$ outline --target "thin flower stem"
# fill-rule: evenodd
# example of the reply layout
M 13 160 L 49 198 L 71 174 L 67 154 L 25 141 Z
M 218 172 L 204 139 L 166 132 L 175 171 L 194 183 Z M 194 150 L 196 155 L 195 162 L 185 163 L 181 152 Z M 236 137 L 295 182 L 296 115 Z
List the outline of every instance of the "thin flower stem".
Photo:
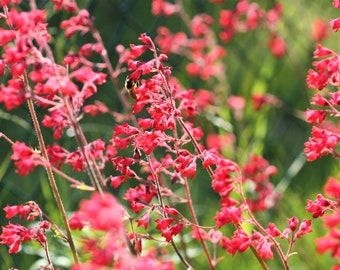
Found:
M 87 185 L 81 182 L 80 182 L 73 178 L 63 172 L 52 166 L 51 165 L 52 170 L 57 174 L 64 178 L 68 181 L 72 183 L 72 187 L 74 187 L 81 190 L 91 191 L 95 191 L 95 188 Z
M 186 133 L 189 137 L 195 149 L 199 156 L 202 156 L 203 154 L 196 140 L 186 126 L 182 118 L 176 115 L 176 119 L 182 128 Z M 175 111 L 176 110 L 175 103 L 173 99 L 171 91 L 164 74 L 161 70 L 158 70 L 158 74 L 162 77 L 163 83 L 164 88 L 168 95 L 173 111 Z M 198 220 L 197 220 L 190 195 L 190 191 L 187 184 L 185 184 L 186 196 L 187 194 L 189 208 L 192 216 L 194 220 L 195 226 L 199 226 Z M 212 259 L 208 249 L 204 240 L 199 230 L 198 229 L 198 234 L 200 238 L 202 245 L 203 248 L 209 262 L 210 268 L 213 269 L 215 268 L 214 264 L 212 263 Z M 158 59 L 157 51 L 155 46 L 153 42 L 152 44 L 152 50 L 154 54 L 154 59 Z M 214 175 L 213 171 L 210 166 L 209 167 L 208 165 L 207 170 L 212 180 Z
M 46 256 L 49 266 L 50 269 L 54 270 L 54 266 L 53 266 L 51 258 L 49 252 L 48 246 L 48 242 L 47 240 L 44 244 L 43 248 L 44 248 Z M 41 210 L 39 208 L 39 214 L 40 222 L 43 222 L 43 214 Z M 43 229 L 44 234 L 46 235 L 46 231 L 47 230 Z
M 289 256 L 290 256 L 293 244 L 295 241 L 294 237 L 295 239 L 294 233 L 292 233 L 291 238 L 291 240 L 289 242 L 289 246 L 285 256 L 286 260 L 288 260 Z
M 181 0 L 175 0 L 176 5 L 178 5 L 179 9 L 179 14 L 182 19 L 186 25 L 189 30 L 191 27 L 191 22 L 190 18 L 185 11 L 184 8 L 183 4 Z
M 256 250 L 253 246 L 250 246 L 250 248 L 252 252 L 255 256 L 257 259 L 263 270 L 269 270 L 269 268 L 264 261 L 258 254 Z
M 160 181 L 158 175 L 154 170 L 153 166 L 152 165 L 150 156 L 147 156 L 147 158 L 149 165 L 150 170 L 152 175 L 153 175 L 156 185 L 158 199 L 160 203 L 161 208 L 164 209 L 165 207 L 163 200 L 163 198 L 161 192 Z M 187 268 L 188 269 L 193 269 L 191 266 L 181 254 L 178 249 L 172 238 L 171 239 L 171 244 L 173 247 L 176 253 L 180 259 Z M 167 215 L 162 212 L 165 218 Z
M 187 179 L 185 179 L 184 185 L 187 199 L 188 201 L 189 210 L 193 219 L 195 227 L 199 227 L 199 223 L 197 219 L 196 215 L 192 202 L 191 195 Z M 205 241 L 204 240 L 199 230 L 197 230 L 202 246 L 206 255 L 211 269 L 215 269 L 215 264 L 214 264 L 212 259 Z
M 79 262 L 78 256 L 69 225 L 66 214 L 58 188 L 56 184 L 52 169 L 48 166 L 45 167 L 47 174 L 52 190 L 54 196 L 61 216 L 66 230 L 69 245 L 71 249 L 74 261 L 77 265 Z M 48 157 L 43 136 L 40 127 L 39 122 L 35 110 L 32 98 L 28 96 L 27 101 L 29 110 L 33 123 L 37 136 L 40 148 L 41 153 L 44 159 L 48 162 Z M 29 87 L 27 75 L 25 72 L 23 75 L 23 80 L 25 87 L 26 92 L 30 95 L 31 91 Z M 9 19 L 9 11 L 7 6 L 3 7 L 5 13 L 8 26 L 13 30 L 13 26 Z
M 52 190 L 54 196 L 56 200 L 58 206 L 59 212 L 61 216 L 66 230 L 68 242 L 70 246 L 73 256 L 75 264 L 79 264 L 79 260 L 78 256 L 73 239 L 70 227 L 67 218 L 66 212 L 64 208 L 63 203 L 58 190 L 52 170 L 50 166 L 45 166 L 47 174 Z M 28 98 L 27 101 L 30 113 L 37 136 L 40 148 L 41 153 L 44 159 L 48 162 L 48 157 L 43 136 L 40 127 L 36 114 L 32 98 Z M 29 94 L 30 91 L 28 83 L 27 75 L 24 73 L 24 82 L 26 90 Z
M 81 128 L 78 121 L 75 117 L 73 111 L 74 111 L 71 104 L 69 100 L 65 97 L 64 99 L 65 107 L 66 107 L 68 116 L 71 122 L 71 124 L 75 133 L 75 137 L 77 141 L 77 143 L 82 154 L 85 162 L 87 171 L 92 183 L 96 190 L 97 191 L 101 194 L 103 194 L 103 187 L 105 187 L 105 185 L 103 185 L 104 181 L 101 176 L 100 172 L 98 172 L 97 166 L 91 154 L 91 158 L 86 152 L 85 148 L 88 144 Z
M 88 174 L 92 183 L 96 190 L 101 194 L 103 194 L 103 188 L 106 189 L 105 182 L 99 169 L 92 155 L 88 156 L 85 150 L 85 146 L 88 145 L 86 138 L 74 113 L 73 107 L 69 99 L 65 97 L 62 98 L 67 111 L 67 114 L 70 121 L 75 134 L 76 140 L 85 161 Z M 49 45 L 45 41 L 42 45 L 42 47 L 45 51 L 48 59 L 53 63 L 52 67 L 57 77 L 59 73 L 56 69 L 56 67 L 53 53 Z M 35 1 L 31 0 L 30 3 L 32 9 L 36 9 Z
M 72 105 L 69 99 L 63 96 L 63 101 L 66 109 L 68 117 L 70 121 L 75 134 L 75 138 L 85 161 L 88 174 L 92 183 L 92 184 L 99 193 L 103 194 L 103 187 L 105 190 L 104 180 L 92 155 L 88 156 L 85 150 L 85 146 L 89 144 L 88 143 L 84 134 L 77 119 L 74 114 L 74 110 Z M 54 63 L 55 63 L 53 54 L 50 48 L 47 43 L 44 43 L 43 46 L 48 58 Z M 58 75 L 57 70 L 54 70 L 55 74 Z M 56 65 L 52 65 L 53 68 L 56 69 Z
M 0 132 L 0 138 L 3 138 L 12 145 L 16 144 L 8 137 L 4 134 L 5 133 Z
M 237 176 L 239 188 L 239 194 L 241 198 L 243 204 L 246 206 L 245 209 L 251 220 L 254 225 L 265 235 L 269 238 L 274 245 L 277 251 L 286 270 L 289 270 L 289 266 L 286 258 L 279 244 L 274 237 L 269 234 L 255 218 L 247 202 L 243 191 L 241 179 L 242 179 L 240 170 L 237 167 Z M 259 257 L 256 253 L 256 250 L 251 249 L 257 258 L 262 260 L 263 262 L 263 259 Z M 262 265 L 261 261 L 260 264 Z

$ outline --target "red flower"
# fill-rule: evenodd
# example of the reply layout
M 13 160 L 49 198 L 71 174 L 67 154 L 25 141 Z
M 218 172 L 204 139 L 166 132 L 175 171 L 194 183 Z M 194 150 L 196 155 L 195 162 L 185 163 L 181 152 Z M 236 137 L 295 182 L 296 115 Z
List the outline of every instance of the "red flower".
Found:
M 129 201 L 131 207 L 133 211 L 137 213 L 144 209 L 145 205 L 148 205 L 151 201 L 156 195 L 156 191 L 150 186 L 146 187 L 146 186 L 141 184 L 139 187 L 131 188 L 128 189 L 124 195 L 124 199 Z
M 339 29 L 340 27 L 340 18 L 335 18 L 337 19 L 330 20 L 330 24 L 332 28 L 332 31 L 333 29 L 336 33 Z
M 79 31 L 83 34 L 84 34 L 90 30 L 91 20 L 90 22 L 89 16 L 90 16 L 88 11 L 86 10 L 80 10 L 76 16 L 72 17 L 68 20 L 64 20 L 61 24 L 60 26 L 62 29 L 66 29 L 65 35 L 68 39 L 69 38 L 73 35 L 78 31 Z
M 149 224 L 150 216 L 150 212 L 148 211 L 146 212 L 137 220 L 136 221 L 138 225 L 138 227 L 144 226 L 145 229 L 147 229 Z
M 264 240 L 255 248 L 257 248 L 258 254 L 261 258 L 265 260 L 268 259 L 273 259 L 273 253 L 271 249 L 271 246 L 274 244 L 267 242 L 269 241 Z
M 320 193 L 319 195 L 318 193 L 317 198 L 315 201 L 307 200 L 307 204 L 306 209 L 307 211 L 313 213 L 313 218 L 316 218 L 321 216 L 326 212 L 324 211 L 330 210 L 335 207 L 335 202 L 334 202 L 331 200 L 324 198 Z
M 166 16 L 170 16 L 180 11 L 179 6 L 166 2 L 163 0 L 153 0 L 152 3 L 152 13 L 155 15 L 159 15 L 163 14 Z
M 164 27 L 160 27 L 157 29 L 158 35 L 156 41 L 157 45 L 159 46 L 161 51 L 165 54 L 171 53 L 180 54 L 184 51 L 188 43 L 188 38 L 186 34 L 182 32 L 178 32 L 174 34 L 172 34 L 170 30 L 168 28 Z
M 25 99 L 24 86 L 21 80 L 17 79 L 12 79 L 8 81 L 8 86 L 1 85 L 0 88 L 0 102 L 4 104 L 7 110 L 11 110 L 19 106 L 24 103 Z
M 5 30 L 0 28 L 0 46 L 2 46 L 7 43 L 14 39 L 16 35 L 15 31 L 11 30 Z
M 313 124 L 316 122 L 318 123 L 322 123 L 325 119 L 327 115 L 327 112 L 323 110 L 313 110 L 307 109 L 307 111 L 303 114 L 305 114 L 307 119 L 306 120 L 308 123 Z
M 58 139 L 61 137 L 64 130 L 68 125 L 67 122 L 67 117 L 63 109 L 55 109 L 50 112 L 50 115 L 44 115 L 44 119 L 42 121 L 42 125 L 46 127 L 53 128 L 54 132 L 53 135 L 54 139 Z
M 281 57 L 285 54 L 286 50 L 286 45 L 284 39 L 283 39 L 278 36 L 274 34 L 270 37 L 270 38 L 267 44 L 267 45 L 271 50 L 274 56 L 277 57 Z
M 276 237 L 281 235 L 281 233 L 274 223 L 270 222 L 268 225 L 268 229 L 266 230 L 271 236 Z
M 299 229 L 296 234 L 296 238 L 300 238 L 304 235 L 308 233 L 312 232 L 311 224 L 311 220 L 303 220 L 300 224 Z
M 340 182 L 335 179 L 334 177 L 330 177 L 327 181 L 326 186 L 325 184 L 324 188 L 326 195 L 331 197 L 337 200 L 339 200 L 340 198 Z
M 320 41 L 324 39 L 328 36 L 329 32 L 328 30 L 328 26 L 323 20 L 319 18 L 319 19 L 314 20 L 312 27 L 312 38 L 316 41 Z
M 41 221 L 38 225 L 31 228 L 27 228 L 19 224 L 13 225 L 15 224 L 10 223 L 4 227 L 2 227 L 2 232 L 0 236 L 1 244 L 5 244 L 10 246 L 9 253 L 17 253 L 19 250 L 22 242 L 31 241 L 35 241 L 39 243 L 44 247 L 46 242 L 46 237 L 44 231 L 51 227 L 50 223 L 46 221 Z
M 312 133 L 312 137 L 309 138 L 308 142 L 305 143 L 305 148 L 304 150 L 307 156 L 307 161 L 312 161 L 333 152 L 340 139 L 339 135 L 333 132 L 313 126 Z
M 22 221 L 31 210 L 31 207 L 28 205 L 15 205 L 13 206 L 6 206 L 4 209 L 4 210 L 6 214 L 6 219 L 9 219 L 19 214 L 21 220 L 22 218 Z
M 48 145 L 47 148 L 47 153 L 49 157 L 49 160 L 52 165 L 56 165 L 59 167 L 62 165 L 66 158 L 68 153 L 67 150 L 60 146 L 56 144 L 52 146 Z
M 80 150 L 76 150 L 75 152 L 70 153 L 65 161 L 65 163 L 69 163 L 75 172 L 76 171 L 83 171 L 85 168 L 84 158 Z
M 175 224 L 175 225 L 164 230 L 163 230 L 161 235 L 164 237 L 165 237 L 166 241 L 169 242 L 172 240 L 172 237 L 180 233 L 183 229 L 184 225 L 182 224 Z
M 32 149 L 21 142 L 16 142 L 12 147 L 13 153 L 11 157 L 12 160 L 16 160 L 15 161 L 14 163 L 17 168 L 16 172 L 20 175 L 24 176 L 31 172 L 34 168 L 40 164 L 40 155 L 32 150 Z
M 156 219 L 155 221 L 157 224 L 156 229 L 160 230 L 161 231 L 162 231 L 168 228 L 173 221 L 174 223 L 175 219 L 173 218 L 165 218 L 163 219 Z
M 115 188 L 118 188 L 122 183 L 127 181 L 128 179 L 128 177 L 123 175 L 119 176 L 110 176 L 110 181 L 112 182 L 109 184 Z
M 243 252 L 247 250 L 251 244 L 251 239 L 249 235 L 240 227 L 237 227 L 239 228 L 235 231 L 231 240 L 227 240 L 225 237 L 223 243 L 225 248 L 227 249 L 227 253 L 233 254 L 234 256 L 237 251 L 242 252 Z
M 80 224 L 88 224 L 93 230 L 106 231 L 118 231 L 122 230 L 123 226 L 122 219 L 122 209 L 120 205 L 112 195 L 108 193 L 101 194 L 97 193 L 93 193 L 93 194 L 89 200 L 84 200 L 80 202 L 80 210 L 74 214 L 73 218 L 71 219 L 73 223 L 73 228 L 80 228 L 83 226 Z
M 237 202 L 228 198 L 226 198 L 222 201 L 221 205 L 222 203 L 221 211 L 217 213 L 214 219 L 216 223 L 217 228 L 219 228 L 226 224 L 232 223 L 235 225 L 239 224 L 242 220 L 243 219 L 242 215 L 242 211 L 241 208 L 233 206 L 237 203 Z
M 19 224 L 13 225 L 15 224 L 10 223 L 4 227 L 2 227 L 2 234 L 0 235 L 1 243 L 0 241 L 1 244 L 5 244 L 10 246 L 9 252 L 10 254 L 18 252 L 22 242 L 32 240 L 34 236 L 34 230 L 32 229 L 28 229 L 25 227 Z
M 294 217 L 293 218 L 289 218 L 288 220 L 288 224 L 290 228 L 293 232 L 297 229 L 297 226 L 299 222 L 298 218 Z

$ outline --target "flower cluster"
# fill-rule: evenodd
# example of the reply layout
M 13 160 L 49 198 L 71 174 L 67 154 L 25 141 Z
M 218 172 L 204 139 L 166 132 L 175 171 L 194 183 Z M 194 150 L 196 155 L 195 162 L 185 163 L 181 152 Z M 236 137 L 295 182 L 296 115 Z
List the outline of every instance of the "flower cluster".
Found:
M 300 224 L 299 229 L 298 226 L 299 222 L 298 218 L 289 218 L 288 221 L 288 227 L 281 232 L 273 223 L 269 223 L 267 230 L 268 235 L 264 236 L 258 232 L 254 231 L 250 234 L 245 231 L 242 227 L 239 227 L 234 233 L 233 237 L 230 239 L 224 236 L 221 241 L 221 246 L 227 249 L 227 252 L 234 255 L 237 252 L 243 252 L 247 250 L 250 246 L 254 247 L 257 251 L 259 256 L 264 259 L 273 259 L 273 253 L 271 247 L 274 245 L 270 238 L 278 237 L 282 239 L 286 239 L 291 245 L 299 238 L 308 233 L 312 232 L 310 220 L 303 220 Z
M 6 206 L 4 209 L 7 219 L 11 219 L 18 214 L 21 220 L 27 219 L 29 222 L 34 221 L 38 217 L 40 217 L 40 220 L 38 224 L 30 228 L 23 226 L 19 224 L 12 224 L 10 221 L 9 224 L 2 228 L 2 232 L 0 236 L 1 241 L 0 243 L 10 246 L 9 253 L 18 253 L 22 243 L 24 242 L 33 241 L 37 242 L 45 249 L 47 249 L 47 241 L 45 233 L 51 226 L 50 222 L 42 219 L 42 213 L 38 205 L 35 202 L 31 201 L 23 205 Z
M 183 32 L 172 33 L 171 30 L 163 26 L 158 28 L 158 34 L 156 41 L 162 52 L 166 54 L 172 53 L 180 55 L 188 58 L 190 62 L 186 66 L 187 73 L 192 76 L 199 76 L 203 81 L 213 77 L 220 79 L 225 76 L 225 65 L 222 60 L 226 55 L 226 50 L 221 46 L 217 45 L 219 41 L 212 29 L 214 25 L 214 19 L 206 13 L 196 15 L 190 20 L 183 18 L 187 25 L 190 35 Z M 258 3 L 251 3 L 246 0 L 238 1 L 234 10 L 220 10 L 219 26 L 223 29 L 219 34 L 219 39 L 223 42 L 229 42 L 236 33 L 241 33 L 248 32 L 260 27 L 268 29 L 271 33 L 267 45 L 271 50 L 274 56 L 279 57 L 284 56 L 286 49 L 285 41 L 278 35 L 277 26 L 282 11 L 282 7 L 279 3 L 267 12 L 259 7 Z M 153 10 L 155 15 L 165 14 L 165 16 L 182 15 L 179 11 L 181 7 L 162 0 L 163 1 L 153 1 Z
M 275 206 L 277 201 L 281 196 L 274 189 L 274 185 L 269 181 L 269 177 L 276 174 L 277 170 L 275 166 L 270 165 L 264 158 L 254 155 L 250 157 L 250 162 L 246 164 L 243 168 L 243 172 L 245 184 L 246 188 L 248 185 L 247 203 L 248 201 L 249 206 L 254 212 L 259 211 L 264 211 Z
M 123 221 L 125 211 L 115 198 L 111 194 L 107 193 L 102 194 L 94 193 L 89 200 L 84 200 L 80 202 L 80 207 L 79 211 L 74 213 L 70 220 L 71 229 L 80 230 L 87 226 L 97 233 L 91 237 L 86 233 L 83 234 L 82 245 L 82 249 L 85 254 L 89 254 L 90 258 L 86 262 L 77 264 L 72 267 L 72 270 L 89 269 L 100 269 L 106 267 L 114 267 L 114 269 L 145 269 L 146 266 L 149 269 L 156 269 L 171 270 L 175 268 L 171 262 L 164 262 L 156 260 L 155 254 L 150 253 L 143 256 L 135 256 L 125 251 L 129 248 L 133 248 L 134 252 L 140 254 L 142 248 L 137 246 L 142 244 L 136 236 L 132 236 L 132 240 L 136 241 L 134 247 L 125 231 Z
M 330 177 L 327 182 L 324 188 L 325 194 L 332 199 L 325 198 L 320 194 L 318 194 L 316 200 L 312 201 L 308 199 L 306 209 L 309 212 L 313 213 L 313 218 L 321 217 L 323 222 L 324 227 L 327 228 L 328 232 L 326 236 L 316 239 L 316 247 L 318 253 L 322 254 L 328 251 L 331 251 L 331 255 L 339 260 L 340 260 L 339 252 L 338 254 L 337 250 L 339 249 L 339 229 L 338 229 L 340 222 L 339 199 L 340 197 L 340 184 L 338 180 L 333 177 Z M 333 268 L 337 269 L 336 267 L 340 267 L 339 263 L 338 265 Z
M 316 49 L 314 52 L 314 57 L 318 60 L 313 62 L 314 69 L 309 69 L 307 77 L 307 83 L 310 88 L 315 88 L 321 91 L 323 90 L 327 92 L 323 95 L 319 93 L 315 93 L 312 99 L 311 104 L 318 107 L 315 109 L 308 109 L 305 113 L 307 121 L 308 122 L 313 125 L 312 135 L 305 144 L 305 152 L 309 161 L 312 161 L 328 154 L 332 154 L 334 156 L 338 156 L 336 150 L 339 140 L 339 132 L 336 126 L 330 121 L 326 121 L 328 116 L 337 117 L 340 115 L 338 109 L 340 92 L 338 90 L 340 85 L 339 78 L 340 73 L 339 66 L 338 54 L 332 50 L 323 46 L 320 44 L 316 44 Z M 338 30 L 337 23 L 338 19 L 330 20 L 333 30 Z M 338 8 L 340 7 L 338 1 L 333 1 L 334 7 Z M 334 86 L 334 92 L 327 88 L 328 85 L 330 87 Z
M 318 107 L 315 109 L 307 109 L 305 115 L 308 122 L 313 125 L 311 136 L 305 144 L 305 151 L 308 161 L 312 161 L 330 153 L 336 158 L 340 157 L 336 149 L 340 139 L 340 133 L 338 125 L 335 121 L 331 121 L 333 116 L 333 120 L 340 115 L 337 107 L 340 103 L 340 95 L 339 88 L 340 84 L 339 77 L 340 73 L 339 64 L 339 55 L 334 51 L 319 44 L 315 44 L 317 48 L 314 52 L 314 56 L 317 60 L 313 62 L 314 69 L 309 69 L 307 77 L 307 83 L 309 87 L 318 89 L 318 92 L 314 94 L 311 104 Z M 328 231 L 327 235 L 315 240 L 317 252 L 321 254 L 331 250 L 331 256 L 338 260 L 338 264 L 333 266 L 332 269 L 340 269 L 339 260 L 340 260 L 339 251 L 339 226 L 340 222 L 339 215 L 339 208 L 340 188 L 339 181 L 331 176 L 324 187 L 325 194 L 332 199 L 325 198 L 322 194 L 318 194 L 314 201 L 308 199 L 306 209 L 308 212 L 313 213 L 313 218 L 322 218 L 323 224 Z M 330 20 L 330 25 L 334 31 L 338 31 L 340 26 L 340 18 Z M 334 0 L 332 5 L 336 8 L 340 8 L 340 1 Z

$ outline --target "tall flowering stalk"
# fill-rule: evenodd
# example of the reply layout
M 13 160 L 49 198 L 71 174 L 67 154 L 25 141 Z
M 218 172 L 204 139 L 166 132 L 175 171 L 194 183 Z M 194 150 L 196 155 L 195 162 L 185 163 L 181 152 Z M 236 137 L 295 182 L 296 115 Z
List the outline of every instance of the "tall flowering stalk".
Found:
M 305 143 L 305 152 L 308 160 L 313 161 L 327 155 L 331 155 L 335 158 L 339 158 L 338 147 L 340 139 L 340 133 L 337 119 L 340 115 L 340 111 L 338 109 L 340 93 L 339 89 L 340 85 L 339 77 L 340 73 L 339 62 L 339 53 L 318 43 L 314 52 L 315 61 L 312 64 L 314 69 L 309 69 L 307 77 L 307 83 L 309 88 L 318 90 L 314 95 L 311 102 L 313 109 L 308 108 L 305 114 L 307 121 L 313 126 L 310 139 Z M 306 210 L 313 214 L 313 218 L 322 218 L 323 224 L 327 231 L 326 235 L 315 240 L 317 252 L 321 254 L 331 250 L 331 256 L 337 259 L 338 263 L 331 268 L 334 269 L 340 269 L 339 261 L 340 257 L 338 250 L 339 248 L 339 226 L 340 222 L 339 215 L 339 206 L 340 190 L 339 179 L 330 176 L 324 187 L 324 193 L 328 198 L 324 197 L 321 193 L 317 195 L 314 201 L 308 199 Z M 340 29 L 340 18 L 330 20 L 330 27 L 336 32 Z M 332 5 L 336 8 L 340 9 L 340 1 L 334 0 Z
M 288 259 L 293 253 L 293 245 L 297 239 L 312 231 L 311 222 L 293 217 L 288 219 L 287 227 L 281 230 L 272 222 L 264 226 L 256 218 L 255 212 L 266 210 L 274 205 L 279 198 L 268 178 L 277 172 L 264 158 L 254 155 L 242 166 L 223 156 L 217 147 L 205 147 L 202 140 L 205 134 L 202 128 L 195 125 L 194 118 L 208 102 L 209 94 L 201 90 L 197 99 L 193 89 L 185 89 L 172 74 L 171 67 L 166 64 L 169 52 L 188 56 L 191 62 L 185 67 L 190 76 L 199 76 L 205 80 L 214 77 L 227 82 L 221 58 L 225 56 L 224 48 L 218 45 L 210 26 L 214 22 L 210 16 L 203 14 L 188 18 L 181 2 L 152 1 L 152 11 L 155 15 L 162 14 L 166 16 L 179 15 L 193 34 L 190 39 L 183 33 L 171 34 L 167 28 L 160 28 L 156 43 L 146 34 L 140 34 L 139 44 L 131 44 L 129 48 L 119 45 L 116 49 L 119 56 L 116 67 L 112 66 L 100 34 L 95 28 L 88 11 L 79 9 L 74 0 L 52 1 L 56 11 L 64 10 L 71 15 L 59 25 L 65 32 L 67 39 L 77 34 L 90 33 L 94 39 L 92 43 L 83 44 L 77 52 L 69 52 L 64 58 L 62 63 L 56 63 L 50 44 L 51 37 L 47 30 L 46 11 L 37 9 L 35 1 L 30 1 L 30 11 L 18 11 L 15 7 L 20 1 L 2 1 L 0 3 L 4 11 L 1 16 L 6 22 L 7 28 L 0 30 L 0 44 L 4 50 L 0 64 L 0 75 L 7 74 L 10 78 L 0 89 L 0 100 L 8 111 L 28 102 L 41 150 L 35 151 L 23 142 L 14 142 L 4 134 L 0 135 L 12 145 L 13 153 L 11 157 L 19 175 L 25 176 L 38 166 L 45 167 L 63 221 L 66 234 L 52 221 L 43 219 L 44 214 L 34 202 L 5 207 L 6 218 L 10 219 L 16 215 L 23 219 L 32 211 L 27 220 L 32 221 L 31 216 L 39 216 L 39 223 L 30 227 L 10 223 L 2 228 L 1 243 L 10 246 L 9 253 L 18 253 L 22 242 L 36 241 L 44 248 L 48 264 L 45 269 L 55 269 L 48 251 L 46 231 L 52 228 L 71 246 L 74 262 L 71 269 L 97 269 L 106 267 L 117 269 L 174 269 L 175 265 L 164 256 L 158 254 L 174 252 L 186 269 L 194 269 L 193 263 L 184 244 L 184 235 L 189 235 L 201 247 L 210 269 L 215 269 L 217 264 L 225 258 L 217 256 L 220 247 L 231 255 L 251 249 L 263 269 L 267 269 L 266 260 L 273 258 L 275 249 L 285 269 L 289 269 Z M 223 42 L 227 42 L 236 34 L 262 27 L 270 31 L 268 45 L 275 56 L 280 57 L 285 53 L 285 44 L 276 31 L 276 25 L 281 13 L 281 6 L 277 5 L 267 13 L 256 4 L 242 0 L 236 6 L 234 10 L 222 10 L 219 23 L 222 29 L 218 38 Z M 192 186 L 197 181 L 209 181 L 211 188 L 220 198 L 220 202 L 215 208 L 216 214 L 209 224 L 202 224 L 196 213 L 196 203 L 192 197 Z M 116 122 L 111 140 L 105 143 L 100 137 L 90 143 L 87 139 L 80 124 L 83 114 L 95 116 L 101 113 L 111 114 Z M 53 174 L 58 174 L 70 183 L 72 187 L 92 192 L 91 198 L 80 202 L 78 211 L 68 220 Z M 96 94 L 98 85 L 106 83 L 107 77 L 111 80 L 125 109 L 125 116 L 109 109 L 103 102 L 84 105 L 87 100 Z M 51 129 L 56 143 L 67 129 L 72 129 L 77 147 L 69 150 L 58 144 L 46 145 L 39 125 Z M 244 100 L 239 97 L 229 97 L 228 103 L 237 119 L 241 119 Z M 63 172 L 64 164 L 69 164 L 74 171 L 86 171 L 90 183 L 70 177 Z M 122 198 L 116 198 L 109 192 L 110 188 L 117 189 L 128 186 Z M 35 114 L 36 105 L 47 111 L 40 124 Z M 250 183 L 254 188 L 252 198 L 248 198 L 243 186 Z M 71 230 L 82 230 L 77 247 Z M 226 225 L 234 229 L 232 235 L 225 235 L 223 229 Z M 106 175 L 104 169 L 108 166 L 115 169 L 114 175 Z M 117 78 L 125 76 L 125 91 Z M 168 244 L 172 248 L 165 251 L 158 243 Z M 285 252 L 280 245 L 281 240 L 289 244 Z M 93 62 L 92 55 L 100 56 L 102 62 Z M 128 201 L 129 207 L 123 207 L 121 199 Z M 153 248 L 144 248 L 147 240 Z M 247 224 L 251 224 L 252 231 L 247 230 Z M 179 41 L 169 43 L 169 38 Z M 187 212 L 180 206 L 185 204 Z M 161 48 L 160 54 L 156 44 Z

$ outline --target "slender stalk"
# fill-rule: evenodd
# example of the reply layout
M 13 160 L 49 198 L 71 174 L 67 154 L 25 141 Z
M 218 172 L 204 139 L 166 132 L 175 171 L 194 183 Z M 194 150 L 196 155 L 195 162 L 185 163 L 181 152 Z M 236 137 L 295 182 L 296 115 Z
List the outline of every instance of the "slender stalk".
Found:
M 246 211 L 250 218 L 253 224 L 265 235 L 269 238 L 274 245 L 277 251 L 286 270 L 289 270 L 289 266 L 286 258 L 279 244 L 275 239 L 274 237 L 269 234 L 255 218 L 246 200 L 243 190 L 241 180 L 240 182 L 241 177 L 241 173 L 238 168 L 237 175 L 238 173 L 237 177 L 239 186 L 239 194 L 241 198 L 242 202 L 246 207 L 245 206 Z M 253 250 L 253 252 L 257 258 L 262 260 L 263 262 L 263 259 L 258 256 L 257 255 L 255 250 Z M 261 261 L 260 264 L 262 265 Z
M 78 264 L 79 260 L 75 245 L 73 239 L 70 228 L 67 218 L 66 212 L 63 205 L 54 176 L 54 175 L 50 166 L 44 166 L 46 170 L 49 182 L 59 210 L 61 216 L 66 230 L 68 240 L 72 253 L 75 263 Z M 32 98 L 30 96 L 31 91 L 29 87 L 27 75 L 25 72 L 23 75 L 23 81 L 25 86 L 25 90 L 29 95 L 27 102 L 29 110 L 37 136 L 42 156 L 48 164 L 49 161 L 46 149 L 44 140 L 37 117 L 34 106 Z M 9 14 L 8 7 L 4 5 L 3 9 L 6 16 L 7 23 L 10 29 L 13 29 L 13 25 L 9 20 Z M 31 1 L 34 8 L 34 2 Z
M 57 203 L 58 208 L 64 224 L 66 231 L 68 242 L 70 246 L 74 260 L 75 264 L 79 264 L 79 259 L 73 239 L 70 227 L 67 218 L 66 212 L 59 192 L 56 183 L 53 172 L 50 166 L 44 166 L 46 170 L 47 174 L 52 190 L 54 196 Z M 40 127 L 37 117 L 32 99 L 28 97 L 27 101 L 29 110 L 37 136 L 40 148 L 41 153 L 43 158 L 48 162 L 48 157 L 43 136 Z M 27 74 L 24 74 L 24 81 L 26 92 L 30 92 L 28 83 Z
M 189 210 L 193 219 L 193 221 L 198 230 L 198 234 L 203 248 L 206 255 L 208 259 L 209 264 L 211 269 L 215 269 L 215 265 L 212 259 L 205 241 L 204 240 L 198 228 L 199 227 L 199 223 L 197 219 L 196 215 L 192 202 L 191 198 L 190 191 L 187 179 L 183 179 L 185 180 L 184 184 L 186 196 L 188 201 Z
M 49 251 L 48 246 L 48 242 L 47 240 L 44 244 L 43 249 L 44 247 L 46 257 L 49 265 L 48 268 L 52 269 L 53 270 L 54 270 L 54 266 L 53 266 Z M 43 222 L 43 214 L 40 208 L 39 210 L 39 214 L 40 222 Z M 46 235 L 46 231 L 47 230 L 43 229 L 44 234 Z
M 253 246 L 250 246 L 250 248 L 253 254 L 254 254 L 262 268 L 262 269 L 267 270 L 269 270 L 269 268 L 264 261 L 258 254 L 256 250 Z
M 64 99 L 66 110 L 67 108 L 67 113 L 72 125 L 73 129 L 75 133 L 75 137 L 77 141 L 77 143 L 82 154 L 85 162 L 87 171 L 92 183 L 94 186 L 96 191 L 97 191 L 101 194 L 103 194 L 102 186 L 104 182 L 104 180 L 98 180 L 101 179 L 101 174 L 94 168 L 96 168 L 96 164 L 92 157 L 89 157 L 87 153 L 86 152 L 85 148 L 88 144 L 81 128 L 78 121 L 75 117 L 73 111 L 74 111 L 71 104 L 69 100 L 65 97 Z
M 147 156 L 148 161 L 150 170 L 155 180 L 157 192 L 158 199 L 160 203 L 162 210 L 165 206 L 163 200 L 163 198 L 161 192 L 160 181 L 158 176 L 154 170 L 152 164 L 151 165 L 151 160 L 149 156 Z M 172 238 L 171 239 L 171 244 L 175 251 L 178 256 L 183 263 L 187 268 L 188 269 L 193 269 L 191 266 L 181 254 L 178 249 Z M 166 214 L 164 214 L 164 217 L 166 217 Z

